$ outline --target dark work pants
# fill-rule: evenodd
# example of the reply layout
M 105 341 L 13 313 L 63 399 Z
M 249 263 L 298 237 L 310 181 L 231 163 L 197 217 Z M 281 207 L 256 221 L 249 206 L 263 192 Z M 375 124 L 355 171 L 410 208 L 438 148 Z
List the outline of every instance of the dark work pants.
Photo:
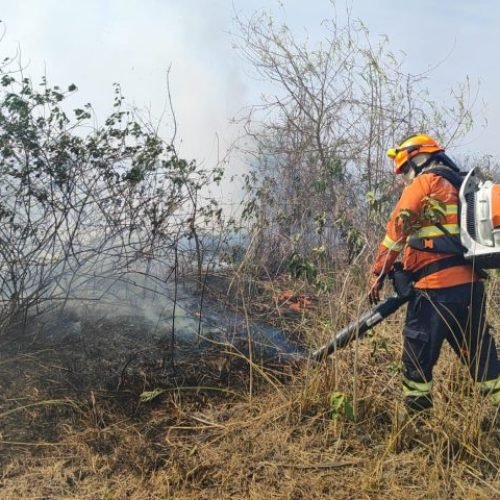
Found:
M 477 382 L 493 380 L 500 376 L 500 363 L 498 359 L 495 343 L 485 319 L 485 300 L 484 283 L 479 282 L 452 287 L 433 290 L 416 290 L 408 304 L 404 334 L 403 358 L 404 378 L 408 387 L 418 387 L 432 382 L 432 371 L 438 359 L 443 342 L 446 339 L 461 361 L 467 365 L 472 379 Z M 432 405 L 430 389 L 427 394 L 419 395 L 417 390 L 405 399 L 409 408 L 422 409 Z

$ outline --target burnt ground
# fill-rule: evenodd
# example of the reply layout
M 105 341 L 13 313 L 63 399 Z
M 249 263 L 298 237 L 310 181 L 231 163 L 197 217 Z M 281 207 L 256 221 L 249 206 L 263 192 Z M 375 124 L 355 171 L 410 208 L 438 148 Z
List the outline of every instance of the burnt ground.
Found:
M 232 345 L 220 339 L 183 340 L 182 335 L 173 336 L 168 322 L 161 326 L 141 315 L 100 315 L 91 311 L 54 311 L 47 315 L 11 325 L 6 334 L 0 338 L 0 465 L 4 474 L 0 478 L 0 492 L 24 498 L 27 490 L 45 488 L 42 474 L 31 486 L 25 472 L 33 467 L 36 471 L 51 457 L 65 457 L 54 484 L 68 484 L 68 489 L 63 496 L 76 491 L 71 485 L 93 475 L 88 463 L 116 453 L 130 436 L 119 430 L 124 426 L 140 437 L 139 442 L 130 447 L 123 458 L 111 460 L 105 467 L 111 469 L 103 475 L 128 473 L 132 467 L 139 476 L 148 475 L 165 466 L 171 456 L 164 441 L 169 428 L 179 422 L 179 400 L 193 412 L 209 406 L 239 401 L 258 386 L 259 375 L 249 378 L 248 341 L 244 336 L 232 336 Z M 82 446 L 90 456 L 82 467 L 77 455 Z M 274 365 L 270 360 L 265 368 L 261 359 L 258 365 L 263 374 L 269 370 L 273 377 Z M 161 407 L 162 419 L 150 420 Z M 56 492 L 49 489 L 47 498 L 57 497 Z M 287 374 L 278 374 L 282 381 Z M 135 465 L 139 456 L 141 465 Z M 15 484 L 24 485 L 17 490 Z
M 127 417 L 140 417 L 142 410 L 139 396 L 144 392 L 160 388 L 168 389 L 204 386 L 219 388 L 241 385 L 242 390 L 246 390 L 247 363 L 237 355 L 247 347 L 243 339 L 232 346 L 215 341 L 202 340 L 199 344 L 172 338 L 168 329 L 159 333 L 157 326 L 140 316 L 122 316 L 95 322 L 91 319 L 82 319 L 70 313 L 49 328 L 40 330 L 37 323 L 25 329 L 13 329 L 0 342 L 0 395 L 3 439 L 9 441 L 57 440 L 57 426 L 32 418 L 31 414 L 41 411 L 36 405 L 40 404 L 46 417 L 70 414 L 84 401 L 84 405 L 99 399 L 115 406 Z M 24 420 L 26 425 L 18 425 Z

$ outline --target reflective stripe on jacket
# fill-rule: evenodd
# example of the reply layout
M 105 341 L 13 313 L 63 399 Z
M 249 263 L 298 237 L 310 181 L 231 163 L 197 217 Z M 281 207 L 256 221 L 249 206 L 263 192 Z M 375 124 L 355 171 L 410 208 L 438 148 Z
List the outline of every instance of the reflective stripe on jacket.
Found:
M 392 213 L 387 225 L 385 237 L 380 246 L 372 270 L 374 274 L 385 274 L 389 270 L 401 251 L 405 251 L 402 258 L 405 270 L 417 271 L 430 264 L 448 257 L 453 254 L 433 251 L 434 244 L 442 237 L 444 233 L 433 223 L 438 222 L 442 224 L 450 234 L 459 234 L 458 217 L 458 193 L 456 188 L 444 178 L 434 173 L 423 173 L 416 177 L 411 184 L 404 189 L 399 201 Z M 441 270 L 423 278 L 416 283 L 416 288 L 438 288 L 455 286 L 477 280 L 470 265 L 459 265 L 451 268 Z M 416 249 L 411 246 L 416 240 L 420 241 L 422 249 Z

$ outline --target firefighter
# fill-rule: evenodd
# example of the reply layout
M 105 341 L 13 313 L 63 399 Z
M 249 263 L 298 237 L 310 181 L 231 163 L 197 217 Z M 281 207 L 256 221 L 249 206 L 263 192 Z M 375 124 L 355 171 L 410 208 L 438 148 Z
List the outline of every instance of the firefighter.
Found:
M 396 175 L 401 175 L 406 185 L 387 225 L 385 238 L 380 245 L 371 272 L 368 296 L 373 303 L 378 302 L 384 278 L 401 252 L 404 269 L 412 274 L 416 289 L 408 304 L 403 336 L 403 389 L 407 409 L 417 411 L 432 407 L 433 369 L 438 359 L 442 344 L 446 340 L 468 369 L 473 380 L 478 384 L 481 391 L 493 404 L 500 405 L 500 367 L 495 344 L 485 317 L 485 294 L 483 276 L 475 271 L 456 250 L 459 244 L 458 205 L 458 188 L 452 179 L 457 179 L 459 170 L 435 139 L 425 134 L 416 134 L 404 140 L 399 147 L 386 152 L 393 161 Z

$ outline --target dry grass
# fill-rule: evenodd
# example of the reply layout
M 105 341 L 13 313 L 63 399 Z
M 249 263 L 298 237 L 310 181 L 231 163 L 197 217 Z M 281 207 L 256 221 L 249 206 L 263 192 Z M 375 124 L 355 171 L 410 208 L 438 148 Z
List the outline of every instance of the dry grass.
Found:
M 178 374 L 160 378 L 152 346 L 123 370 L 127 357 L 118 357 L 116 343 L 105 343 L 101 334 L 87 330 L 85 352 L 76 356 L 78 345 L 43 345 L 43 341 L 9 344 L 0 361 L 0 389 L 1 457 L 0 498 L 210 499 L 215 498 L 255 499 L 374 498 L 441 499 L 460 498 L 483 499 L 500 498 L 500 418 L 474 390 L 447 348 L 436 371 L 435 410 L 423 423 L 399 419 L 401 403 L 399 372 L 401 314 L 378 327 L 373 336 L 343 351 L 325 365 L 252 364 L 249 359 L 229 353 L 219 356 L 213 352 L 179 361 Z M 299 335 L 319 338 L 345 321 L 358 304 L 340 294 L 321 305 L 312 316 L 294 321 Z M 355 421 L 332 415 L 328 395 L 333 391 L 343 391 L 352 400 L 356 415 Z M 139 394 L 160 385 L 167 390 L 149 403 L 140 403 Z M 493 323 L 499 324 L 494 312 Z

